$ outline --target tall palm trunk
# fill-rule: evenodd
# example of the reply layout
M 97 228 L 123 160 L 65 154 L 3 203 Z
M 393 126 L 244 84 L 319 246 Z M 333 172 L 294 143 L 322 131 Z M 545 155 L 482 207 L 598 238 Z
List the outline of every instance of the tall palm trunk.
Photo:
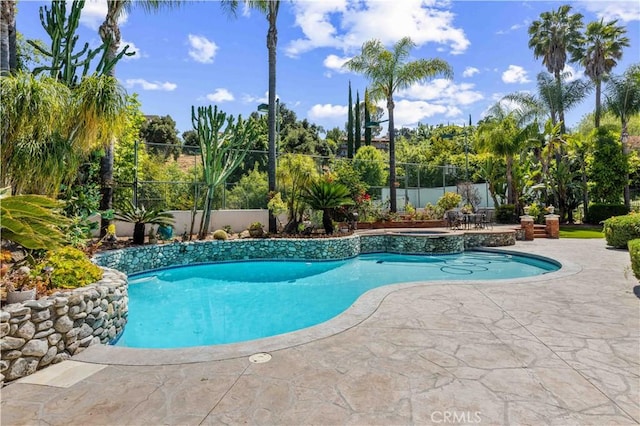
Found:
M 277 48 L 277 17 L 279 5 L 279 1 L 270 1 L 268 13 L 267 17 L 269 22 L 269 27 L 267 37 L 269 78 L 268 89 L 269 90 L 268 97 L 269 106 L 268 115 L 268 188 L 270 194 L 274 194 L 276 190 L 276 118 L 277 113 L 276 109 L 276 70 Z M 276 233 L 277 229 L 276 218 L 270 210 L 269 212 L 269 233 Z
M 562 82 L 559 70 L 556 70 L 555 73 L 557 94 L 558 98 L 558 116 L 560 123 L 560 131 L 563 136 L 566 132 L 564 108 L 562 96 Z M 560 145 L 555 152 L 555 156 L 556 166 L 559 167 L 562 159 L 562 146 Z
M 4 76 L 9 74 L 9 34 L 8 23 L 5 18 L 5 3 L 9 3 L 2 0 L 1 4 L 2 8 L 2 16 L 0 16 L 0 75 Z
M 561 124 L 561 134 L 566 134 L 565 118 L 565 114 L 562 96 L 562 81 L 560 71 L 556 70 L 554 74 L 556 81 L 556 86 L 558 101 L 558 118 Z
M 15 0 L 2 0 L 0 3 L 0 75 L 7 75 L 15 71 L 17 67 L 16 46 L 15 6 Z
M 595 127 L 597 130 L 600 126 L 601 112 L 601 81 L 602 80 L 598 79 L 595 82 L 595 100 L 596 102 L 594 118 L 595 123 Z
M 397 212 L 396 187 L 395 185 L 396 181 L 396 169 L 395 146 L 394 121 L 394 103 L 393 99 L 390 95 L 387 100 L 387 105 L 389 117 L 388 127 L 389 139 L 389 172 L 390 194 L 390 212 Z
M 118 26 L 117 19 L 123 6 L 123 2 L 116 0 L 109 0 L 107 15 L 105 20 L 99 28 L 99 33 L 103 42 L 108 43 L 108 48 L 106 56 L 107 61 L 111 61 L 115 58 L 121 42 L 121 34 Z M 100 169 L 100 178 L 101 192 L 100 211 L 106 211 L 112 209 L 113 205 L 113 189 L 114 184 L 113 179 L 115 139 L 112 138 L 105 150 L 105 155 L 101 158 Z M 100 233 L 101 237 L 105 236 L 109 225 L 111 221 L 104 217 L 101 220 Z M 115 78 L 115 65 L 108 71 L 107 75 Z
M 513 178 L 512 174 L 513 166 L 513 158 L 510 154 L 506 158 L 506 169 L 507 191 L 507 203 L 515 205 L 515 198 L 514 194 L 515 192 L 513 186 Z

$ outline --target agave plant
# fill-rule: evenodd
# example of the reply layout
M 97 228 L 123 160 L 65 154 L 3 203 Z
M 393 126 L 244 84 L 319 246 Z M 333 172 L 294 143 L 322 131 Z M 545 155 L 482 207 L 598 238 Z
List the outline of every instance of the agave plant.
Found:
M 69 220 L 57 211 L 61 208 L 61 203 L 48 197 L 36 195 L 20 195 L 14 196 L 8 195 L 8 187 L 0 190 L 0 229 L 3 239 L 17 244 L 27 249 L 36 250 L 40 249 L 53 250 L 65 244 L 65 237 L 61 227 L 69 224 Z
M 159 210 L 148 210 L 141 204 L 138 208 L 129 200 L 120 211 L 116 212 L 115 219 L 134 224 L 133 241 L 134 244 L 143 244 L 145 235 L 145 225 L 148 224 L 164 225 L 166 226 L 174 224 L 174 217 L 171 213 Z
M 350 196 L 350 190 L 345 185 L 335 182 L 331 182 L 324 179 L 320 179 L 312 182 L 302 195 L 304 200 L 308 203 L 311 208 L 317 210 L 321 210 L 323 213 L 322 221 L 326 234 L 332 234 L 334 230 L 331 214 L 335 209 L 340 207 L 354 204 L 353 200 Z

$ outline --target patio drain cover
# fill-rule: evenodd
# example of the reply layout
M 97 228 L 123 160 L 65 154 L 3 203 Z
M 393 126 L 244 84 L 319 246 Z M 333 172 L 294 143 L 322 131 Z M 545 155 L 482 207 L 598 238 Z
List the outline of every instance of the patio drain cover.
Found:
M 266 353 L 257 353 L 250 356 L 249 358 L 249 362 L 258 364 L 261 363 L 265 363 L 271 360 L 272 356 L 270 354 Z

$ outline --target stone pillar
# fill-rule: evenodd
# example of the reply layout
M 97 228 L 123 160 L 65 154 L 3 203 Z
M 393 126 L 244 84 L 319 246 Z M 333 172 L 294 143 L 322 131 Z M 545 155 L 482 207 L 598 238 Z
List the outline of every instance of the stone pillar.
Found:
M 549 215 L 545 215 L 546 233 L 548 238 L 559 239 L 559 215 L 551 214 L 547 214 Z
M 525 216 L 520 216 L 521 224 L 521 228 L 524 229 L 524 240 L 527 241 L 532 241 L 534 238 L 534 222 L 533 217 L 528 215 L 523 215 Z

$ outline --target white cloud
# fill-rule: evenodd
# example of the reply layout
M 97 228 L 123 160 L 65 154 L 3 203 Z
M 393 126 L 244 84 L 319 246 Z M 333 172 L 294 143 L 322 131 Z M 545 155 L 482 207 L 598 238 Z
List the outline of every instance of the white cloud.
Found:
M 250 95 L 251 94 L 244 94 L 242 97 L 242 102 L 247 103 L 268 103 L 268 92 L 267 90 L 262 97 Z M 276 95 L 276 100 L 278 97 L 276 93 Z
M 527 77 L 527 71 L 523 67 L 515 65 L 509 65 L 508 69 L 502 73 L 502 81 L 509 84 L 516 83 L 527 83 L 531 81 Z
M 412 101 L 405 99 L 395 102 L 394 115 L 394 128 L 408 127 L 424 120 L 437 114 L 446 114 L 453 109 L 444 105 L 440 105 L 423 101 Z
M 376 38 L 386 45 L 391 45 L 404 36 L 409 36 L 418 46 L 431 42 L 446 46 L 451 54 L 461 54 L 471 45 L 462 28 L 456 28 L 453 24 L 455 15 L 447 9 L 449 2 L 441 3 L 436 7 L 433 0 L 406 0 L 393 2 L 385 1 L 368 1 L 350 2 L 346 0 L 328 0 L 326 1 L 308 1 L 295 3 L 296 25 L 302 30 L 304 37 L 292 41 L 285 48 L 285 53 L 290 56 L 295 56 L 319 47 L 331 47 L 350 52 L 358 50 L 365 41 Z M 383 23 L 401 22 L 401 25 L 387 25 Z
M 566 63 L 562 73 L 566 73 L 570 74 L 565 79 L 566 82 L 570 82 L 576 80 L 578 80 L 584 77 L 584 72 L 583 70 L 579 71 L 576 71 L 571 65 L 567 64 Z
M 325 104 L 316 104 L 308 111 L 307 115 L 310 119 L 315 120 L 328 119 L 339 118 L 343 118 L 346 120 L 348 113 L 348 106 Z
M 481 71 L 477 68 L 473 67 L 466 67 L 462 74 L 463 77 L 471 77 L 474 75 L 479 73 Z
M 345 73 L 349 71 L 342 67 L 347 61 L 351 59 L 351 57 L 340 57 L 333 54 L 329 54 L 323 62 L 324 66 L 333 71 L 340 73 Z
M 124 81 L 127 88 L 133 88 L 139 86 L 142 90 L 159 91 L 174 91 L 177 87 L 176 83 L 153 81 L 155 82 L 150 82 L 144 79 L 128 79 Z
M 615 20 L 619 20 L 619 24 L 625 24 L 634 21 L 640 21 L 640 2 L 636 1 L 631 1 L 618 0 L 614 1 L 581 1 L 577 3 L 582 6 L 587 10 L 595 14 L 606 21 Z
M 206 37 L 197 35 L 189 34 L 188 36 L 190 48 L 188 53 L 191 58 L 198 62 L 203 63 L 212 63 L 216 52 L 218 47 L 214 42 L 207 39 Z
M 232 101 L 235 99 L 232 93 L 226 89 L 222 88 L 217 88 L 214 92 L 206 95 L 207 99 L 213 102 L 217 102 L 221 103 L 227 101 Z
M 530 21 L 525 19 L 522 23 L 518 23 L 510 26 L 508 30 L 499 30 L 495 33 L 498 35 L 505 35 L 524 27 L 528 27 L 530 23 Z
M 398 92 L 398 96 L 415 100 L 432 101 L 436 103 L 452 106 L 461 105 L 469 105 L 485 98 L 480 92 L 472 90 L 476 85 L 467 83 L 456 84 L 450 80 L 444 79 L 435 79 L 424 84 L 416 84 L 407 89 Z

